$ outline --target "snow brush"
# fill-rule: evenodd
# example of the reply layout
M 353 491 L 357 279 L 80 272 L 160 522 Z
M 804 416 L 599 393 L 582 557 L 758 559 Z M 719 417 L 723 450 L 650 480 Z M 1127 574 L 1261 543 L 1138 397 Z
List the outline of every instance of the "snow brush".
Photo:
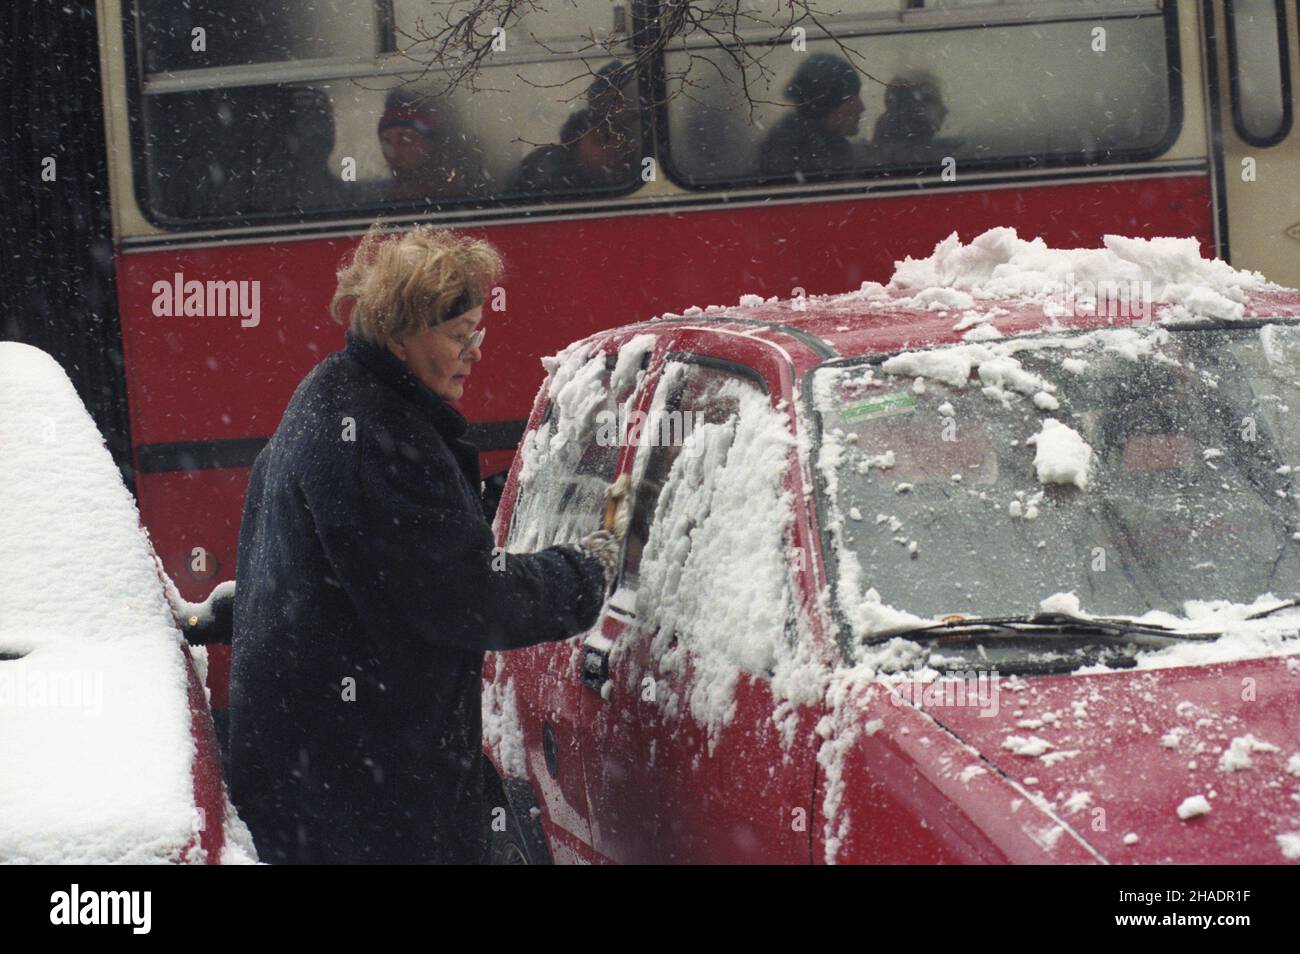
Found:
M 607 489 L 602 527 L 607 531 L 615 532 L 616 524 L 625 523 L 625 513 L 621 514 L 620 511 L 630 489 L 630 479 L 628 474 L 624 473 L 617 478 Z

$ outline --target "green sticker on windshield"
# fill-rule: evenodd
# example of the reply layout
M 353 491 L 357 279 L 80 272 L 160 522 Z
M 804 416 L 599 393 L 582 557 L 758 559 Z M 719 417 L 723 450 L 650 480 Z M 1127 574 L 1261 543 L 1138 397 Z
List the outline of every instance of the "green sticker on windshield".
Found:
M 916 405 L 912 394 L 906 391 L 899 391 L 870 398 L 843 406 L 840 410 L 841 420 L 846 421 L 911 412 L 915 410 Z

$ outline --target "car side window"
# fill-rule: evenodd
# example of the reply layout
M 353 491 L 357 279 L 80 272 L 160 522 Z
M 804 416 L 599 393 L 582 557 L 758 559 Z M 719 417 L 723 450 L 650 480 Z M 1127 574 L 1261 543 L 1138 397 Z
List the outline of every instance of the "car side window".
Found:
M 543 423 L 526 436 L 520 450 L 524 460 L 519 479 L 519 492 L 506 547 L 513 552 L 530 552 L 560 543 L 571 543 L 600 526 L 607 486 L 614 477 L 620 449 L 615 431 L 607 423 L 617 417 L 619 405 L 628 398 L 633 384 L 625 383 L 616 390 L 611 389 L 614 356 L 601 353 L 590 358 L 564 387 L 553 387 Z
M 633 470 L 636 495 L 624 570 L 625 585 L 635 589 L 635 615 L 655 636 L 651 649 L 661 673 L 678 668 L 681 651 L 696 659 L 692 700 L 707 708 L 726 698 L 724 673 L 769 674 L 790 648 L 791 582 L 787 536 L 793 520 L 793 497 L 784 484 L 795 445 L 786 416 L 773 408 L 761 381 L 731 367 L 669 362 L 659 385 Z
M 726 440 L 724 433 L 733 429 L 739 404 L 736 394 L 722 394 L 722 384 L 739 378 L 733 373 L 703 366 L 673 362 L 666 367 L 642 433 L 645 455 L 637 464 L 644 464 L 636 480 L 637 491 L 627 537 L 623 575 L 625 585 L 636 586 L 643 551 L 648 540 L 654 515 L 665 490 L 671 494 L 692 492 L 681 480 L 669 487 L 669 478 L 677 461 L 699 425 L 705 424 L 722 429 L 711 433 L 712 441 Z M 692 449 L 702 449 L 703 443 L 692 443 Z

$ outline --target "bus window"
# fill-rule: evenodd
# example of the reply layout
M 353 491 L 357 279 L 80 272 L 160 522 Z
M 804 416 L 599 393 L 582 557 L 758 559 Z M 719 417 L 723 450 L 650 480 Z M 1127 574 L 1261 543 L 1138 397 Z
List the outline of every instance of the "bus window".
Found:
M 670 171 L 687 186 L 740 185 L 751 181 L 939 173 L 950 158 L 958 168 L 1129 160 L 1159 151 L 1176 132 L 1169 46 L 1172 36 L 1156 2 L 1113 3 L 1070 17 L 1067 6 L 1037 2 L 917 4 L 874 0 L 837 0 L 835 12 L 818 16 L 836 35 L 833 39 L 807 20 L 800 35 L 774 28 L 781 40 L 753 54 L 762 58 L 743 67 L 698 31 L 665 56 Z M 773 9 L 754 13 L 772 23 L 789 23 L 790 14 Z M 750 0 L 757 7 L 771 7 L 779 0 Z
M 1284 138 L 1291 124 L 1291 102 L 1284 5 L 1280 0 L 1230 0 L 1226 8 L 1229 43 L 1229 65 L 1234 126 L 1239 136 L 1251 146 L 1269 146 Z
M 245 62 L 144 74 L 141 134 L 137 136 L 144 205 L 160 223 L 263 221 L 334 212 L 357 214 L 488 202 L 625 192 L 640 184 L 641 122 L 636 79 L 601 47 L 591 59 L 591 36 L 572 39 L 579 20 L 588 25 L 610 12 L 602 0 L 584 0 L 558 23 L 546 18 L 546 33 L 517 22 L 505 35 L 503 46 L 470 82 L 446 94 L 446 74 L 412 65 L 424 31 L 438 31 L 427 2 L 396 0 L 382 17 L 360 18 L 370 49 L 366 59 L 339 57 L 347 43 L 325 48 L 321 36 L 344 36 L 320 22 L 334 7 L 311 0 L 297 0 L 315 16 L 284 22 L 315 30 L 314 48 L 283 31 L 243 59 L 274 55 L 328 56 L 269 66 Z M 141 29 L 157 51 L 179 45 L 195 16 L 160 15 L 160 21 Z M 267 15 L 250 12 L 244 25 L 222 20 L 231 36 L 256 28 L 273 35 Z M 151 9 L 151 1 L 141 3 L 142 16 Z
M 144 114 L 148 148 L 148 207 L 167 219 L 190 220 L 252 216 L 284 210 L 307 210 L 336 206 L 342 197 L 341 182 L 327 162 L 335 146 L 334 107 L 328 87 L 282 85 L 179 92 L 146 98 Z

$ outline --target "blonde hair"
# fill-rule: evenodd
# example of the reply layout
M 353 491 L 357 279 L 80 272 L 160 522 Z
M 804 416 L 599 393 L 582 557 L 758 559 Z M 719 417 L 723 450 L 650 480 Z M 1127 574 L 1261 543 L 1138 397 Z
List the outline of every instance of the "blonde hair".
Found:
M 399 340 L 480 306 L 491 286 L 499 279 L 504 268 L 498 251 L 486 241 L 475 240 L 446 229 L 420 225 L 404 233 L 385 235 L 376 221 L 337 274 L 338 285 L 330 306 L 331 317 L 340 322 L 347 312 L 350 329 L 360 337 L 377 344 Z

